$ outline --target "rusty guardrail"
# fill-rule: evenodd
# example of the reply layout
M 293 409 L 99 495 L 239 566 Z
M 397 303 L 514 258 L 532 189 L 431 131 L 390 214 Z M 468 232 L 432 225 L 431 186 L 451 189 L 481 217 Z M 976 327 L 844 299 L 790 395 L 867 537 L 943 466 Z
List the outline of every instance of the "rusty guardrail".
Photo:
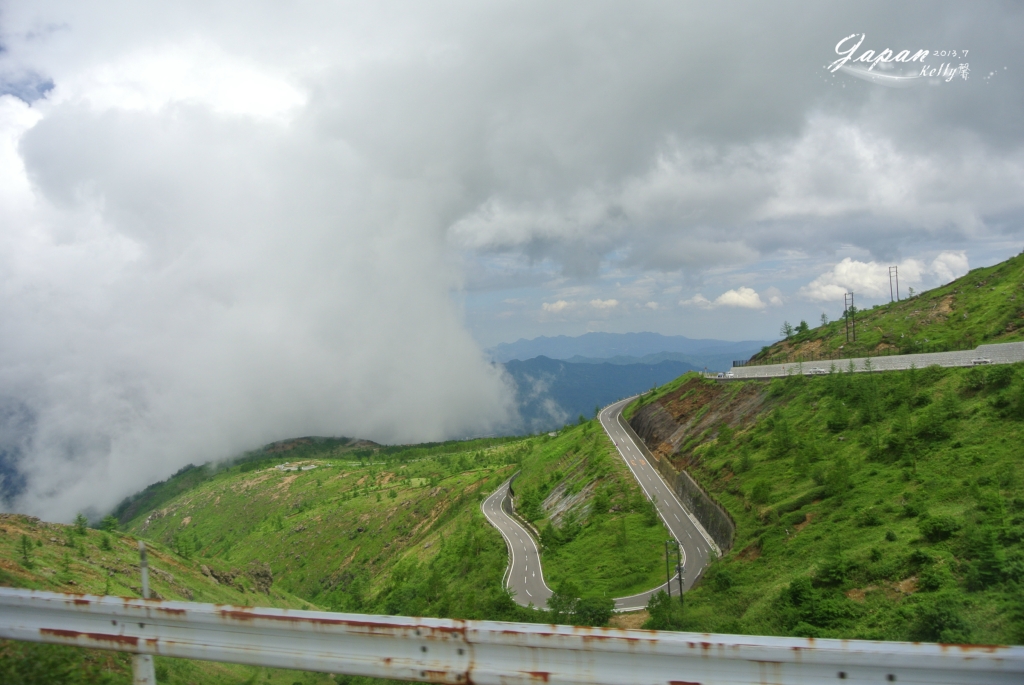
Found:
M 677 633 L 496 622 L 363 615 L 67 594 L 0 587 L 0 637 L 165 656 L 458 685 L 530 683 L 660 684 L 819 683 L 1024 683 L 1024 647 L 949 645 Z

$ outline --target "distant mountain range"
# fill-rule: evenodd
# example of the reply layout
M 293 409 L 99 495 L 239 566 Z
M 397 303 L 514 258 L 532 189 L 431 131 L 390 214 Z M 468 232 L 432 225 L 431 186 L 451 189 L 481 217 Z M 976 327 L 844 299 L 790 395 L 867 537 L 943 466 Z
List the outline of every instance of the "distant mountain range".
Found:
M 487 351 L 495 362 L 502 363 L 516 384 L 517 403 L 521 418 L 520 432 L 537 432 L 561 427 L 566 423 L 576 421 L 581 414 L 590 419 L 596 406 L 604 406 L 618 399 L 645 391 L 693 370 L 723 371 L 729 368 L 733 360 L 749 358 L 769 341 L 747 341 L 737 342 L 708 339 L 693 340 L 685 337 L 645 333 L 590 333 L 575 337 L 563 336 L 545 337 L 500 344 Z
M 505 363 L 504 367 L 515 382 L 518 408 L 522 422 L 518 432 L 531 433 L 559 428 L 568 423 L 574 423 L 581 414 L 589 419 L 593 417 L 595 408 L 665 383 L 697 367 L 682 362 L 666 360 L 656 364 L 572 363 L 541 356 L 524 361 L 512 360 Z
M 731 367 L 733 361 L 737 359 L 746 359 L 755 352 L 743 351 L 738 357 L 735 353 L 713 354 L 690 354 L 675 352 L 661 352 L 638 357 L 621 355 L 608 358 L 597 358 L 575 355 L 564 360 L 569 363 L 590 364 L 601 364 L 605 363 L 619 365 L 646 364 L 658 364 L 664 361 L 681 362 L 700 370 L 707 368 L 708 371 L 724 371 Z
M 691 363 L 702 368 L 707 365 L 706 359 L 715 358 L 732 360 L 747 358 L 773 341 L 727 341 L 711 339 L 692 339 L 682 336 L 669 336 L 647 332 L 618 334 L 593 332 L 574 337 L 565 336 L 549 337 L 543 336 L 531 340 L 521 339 L 512 343 L 502 343 L 487 350 L 493 361 L 504 363 L 514 359 L 523 360 L 544 356 L 554 359 L 567 360 L 577 357 L 588 359 L 586 363 L 622 358 L 638 358 L 638 361 L 618 361 L 612 363 L 645 363 L 644 357 L 661 353 L 675 353 L 688 356 Z

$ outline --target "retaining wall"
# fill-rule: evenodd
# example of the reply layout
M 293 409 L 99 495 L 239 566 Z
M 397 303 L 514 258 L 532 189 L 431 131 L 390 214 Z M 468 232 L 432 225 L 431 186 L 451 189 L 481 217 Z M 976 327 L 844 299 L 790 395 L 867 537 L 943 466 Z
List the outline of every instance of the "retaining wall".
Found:
M 685 471 L 676 471 L 668 458 L 655 456 L 647 445 L 663 442 L 654 434 L 658 431 L 653 426 L 664 428 L 664 419 L 668 414 L 657 402 L 642 408 L 627 422 L 646 458 L 657 469 L 664 479 L 672 488 L 684 506 L 700 523 L 712 538 L 722 554 L 731 549 L 735 535 L 735 523 L 725 508 L 721 505 Z M 661 419 L 652 421 L 653 416 Z

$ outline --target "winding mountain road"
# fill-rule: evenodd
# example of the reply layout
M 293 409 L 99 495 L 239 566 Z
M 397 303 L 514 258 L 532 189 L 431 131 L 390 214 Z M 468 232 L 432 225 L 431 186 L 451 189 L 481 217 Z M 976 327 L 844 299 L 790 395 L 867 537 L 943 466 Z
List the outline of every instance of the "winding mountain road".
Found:
M 622 411 L 633 398 L 628 398 L 608 406 L 599 413 L 599 421 L 648 498 L 654 501 L 659 514 L 672 535 L 681 545 L 684 557 L 683 588 L 688 590 L 698 578 L 714 555 L 715 546 L 708 534 L 685 508 L 651 463 L 653 457 L 622 417 Z M 553 591 L 544 582 L 539 550 L 535 539 L 513 515 L 510 479 L 483 501 L 482 509 L 489 522 L 501 532 L 509 549 L 509 564 L 504 581 L 520 605 L 544 608 Z M 627 611 L 645 608 L 652 595 L 665 589 L 665 583 L 649 591 L 615 599 L 616 611 Z M 677 575 L 670 582 L 677 589 Z

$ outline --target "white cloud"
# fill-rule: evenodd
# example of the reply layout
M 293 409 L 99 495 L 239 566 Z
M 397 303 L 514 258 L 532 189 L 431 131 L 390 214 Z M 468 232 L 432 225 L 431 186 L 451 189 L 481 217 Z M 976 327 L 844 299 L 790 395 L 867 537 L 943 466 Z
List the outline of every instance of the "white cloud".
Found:
M 955 252 L 949 251 L 944 251 L 937 256 L 931 264 L 930 271 L 940 283 L 947 283 L 966 274 L 969 270 L 969 264 L 966 254 L 962 251 Z
M 751 288 L 743 286 L 735 289 L 730 289 L 711 301 L 699 293 L 688 299 L 678 302 L 682 306 L 695 306 L 705 309 L 711 309 L 719 307 L 730 307 L 750 309 L 764 309 L 767 305 L 756 291 Z M 770 288 L 766 293 L 770 293 L 769 304 L 776 305 L 783 304 L 779 292 L 776 288 Z
M 601 299 L 594 299 L 590 301 L 590 305 L 595 308 L 601 310 L 605 310 L 612 309 L 618 306 L 619 302 L 615 299 L 599 300 Z
M 713 303 L 717 306 L 725 306 L 752 309 L 763 309 L 766 305 L 761 299 L 758 293 L 752 289 L 747 287 L 740 287 L 740 288 L 727 291 L 718 297 Z
M 705 297 L 701 294 L 697 292 L 693 297 L 679 302 L 680 306 L 695 306 L 707 309 L 712 307 L 712 303 Z
M 658 303 L 653 301 L 648 301 L 644 306 L 649 309 L 653 310 L 657 310 L 659 307 Z
M 558 313 L 571 308 L 575 305 L 565 300 L 558 300 L 552 303 L 548 303 L 546 302 L 542 303 L 542 310 L 546 312 Z
M 850 258 L 845 258 L 829 271 L 819 276 L 799 290 L 798 295 L 813 301 L 842 301 L 845 293 L 849 292 L 869 298 L 886 298 L 890 296 L 890 284 L 889 267 L 894 265 L 875 261 L 864 262 Z M 944 251 L 934 258 L 930 265 L 918 259 L 907 259 L 896 264 L 901 294 L 905 294 L 910 286 L 929 288 L 946 283 L 966 273 L 970 269 L 965 252 Z M 894 277 L 892 288 L 896 285 Z
M 83 67 L 75 78 L 60 82 L 48 99 L 48 105 L 84 102 L 98 110 L 139 110 L 155 112 L 170 105 L 187 104 L 203 107 L 222 115 L 241 115 L 285 122 L 300 111 L 307 100 L 307 95 L 282 72 L 229 53 L 209 40 L 194 39 L 153 47 L 142 47 L 113 61 Z

